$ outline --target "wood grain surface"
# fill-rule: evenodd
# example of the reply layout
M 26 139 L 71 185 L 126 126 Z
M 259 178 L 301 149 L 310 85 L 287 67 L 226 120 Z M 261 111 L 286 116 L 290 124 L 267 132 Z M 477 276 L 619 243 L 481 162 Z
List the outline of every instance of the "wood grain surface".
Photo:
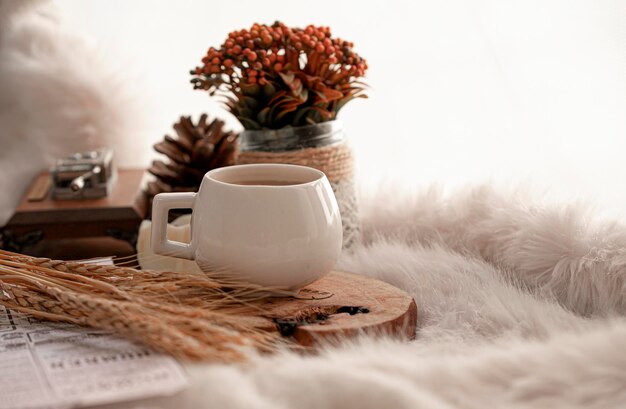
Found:
M 139 225 L 145 216 L 147 204 L 145 196 L 142 192 L 142 187 L 145 171 L 141 169 L 119 169 L 116 181 L 107 197 L 97 199 L 71 200 L 54 200 L 50 190 L 45 197 L 36 201 L 28 200 L 33 192 L 29 192 L 24 196 L 14 214 L 4 228 L 14 236 L 18 237 L 33 232 L 41 232 L 43 240 L 107 236 L 113 230 L 131 235 L 136 234 Z M 33 185 L 34 187 L 45 178 L 50 178 L 49 173 L 45 172 L 38 176 Z
M 375 279 L 344 272 L 334 271 L 323 278 L 311 284 L 300 291 L 297 299 L 291 298 L 272 298 L 264 306 L 277 328 L 283 335 L 292 337 L 302 346 L 312 346 L 356 336 L 362 333 L 370 335 L 386 335 L 403 339 L 413 339 L 415 335 L 417 315 L 416 304 L 412 297 L 405 292 L 391 285 Z
M 100 222 L 108 219 L 117 220 L 125 218 L 142 218 L 145 213 L 144 198 L 140 195 L 142 182 L 145 173 L 143 169 L 119 169 L 117 181 L 112 187 L 110 194 L 105 197 L 97 199 L 71 200 L 55 200 L 50 193 L 43 200 L 35 201 L 28 201 L 28 194 L 23 197 L 10 223 L 14 225 L 24 225 L 55 222 L 59 223 L 68 222 L 93 221 L 96 216 Z M 47 171 L 38 176 L 37 180 L 50 176 Z

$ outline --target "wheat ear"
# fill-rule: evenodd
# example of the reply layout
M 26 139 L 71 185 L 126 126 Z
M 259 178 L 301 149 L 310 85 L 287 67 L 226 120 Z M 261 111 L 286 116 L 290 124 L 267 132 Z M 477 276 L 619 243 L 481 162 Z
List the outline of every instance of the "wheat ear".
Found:
M 243 360 L 249 350 L 270 351 L 285 343 L 273 329 L 271 323 L 262 317 L 262 309 L 256 302 L 265 289 L 245 285 L 231 281 L 222 282 L 212 277 L 193 273 L 143 271 L 130 268 L 36 258 L 0 250 L 0 305 L 29 314 L 41 319 L 67 322 L 107 330 L 143 343 L 157 350 L 188 360 L 217 361 L 233 362 Z

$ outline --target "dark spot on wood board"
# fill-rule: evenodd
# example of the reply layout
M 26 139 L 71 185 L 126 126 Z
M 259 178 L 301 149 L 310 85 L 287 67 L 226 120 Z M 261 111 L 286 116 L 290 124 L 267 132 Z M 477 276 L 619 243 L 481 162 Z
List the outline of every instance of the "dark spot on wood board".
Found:
M 344 307 L 339 307 L 336 312 L 337 313 L 348 313 L 349 315 L 353 315 L 361 313 L 365 314 L 370 312 L 368 308 L 355 306 L 342 306 Z
M 291 317 L 283 318 L 274 318 L 273 320 L 276 325 L 277 329 L 282 336 L 289 336 L 293 335 L 298 327 L 302 325 L 319 324 L 329 319 L 333 314 L 346 313 L 350 315 L 361 314 L 365 314 L 370 312 L 368 308 L 357 306 L 327 306 L 325 307 L 312 307 L 298 311 L 298 313 Z

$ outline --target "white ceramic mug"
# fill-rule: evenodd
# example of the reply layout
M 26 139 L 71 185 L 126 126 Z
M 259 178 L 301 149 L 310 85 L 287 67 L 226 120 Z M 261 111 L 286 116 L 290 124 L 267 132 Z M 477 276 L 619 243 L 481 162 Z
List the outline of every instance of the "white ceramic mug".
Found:
M 222 271 L 246 282 L 283 290 L 297 290 L 330 272 L 340 254 L 342 245 L 342 225 L 337 203 L 331 187 L 323 172 L 308 167 L 280 164 L 252 164 L 226 167 L 212 170 L 205 175 L 198 193 L 164 193 L 156 195 L 153 202 L 151 244 L 153 253 L 195 260 L 203 271 Z M 191 240 L 189 244 L 167 240 L 166 233 L 168 210 L 191 207 Z

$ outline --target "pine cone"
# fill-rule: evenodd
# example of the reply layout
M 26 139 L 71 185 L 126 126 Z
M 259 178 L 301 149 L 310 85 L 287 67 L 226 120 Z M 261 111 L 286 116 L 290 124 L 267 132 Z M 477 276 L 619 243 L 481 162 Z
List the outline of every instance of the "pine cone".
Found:
M 216 119 L 207 124 L 207 114 L 202 114 L 197 124 L 193 123 L 190 117 L 181 117 L 179 121 L 173 125 L 177 138 L 166 135 L 164 140 L 154 145 L 154 149 L 168 158 L 167 162 L 155 159 L 148 171 L 157 178 L 147 184 L 146 193 L 150 201 L 156 194 L 164 192 L 182 192 L 197 191 L 206 172 L 215 168 L 233 165 L 235 161 L 237 134 L 223 130 L 224 122 Z

